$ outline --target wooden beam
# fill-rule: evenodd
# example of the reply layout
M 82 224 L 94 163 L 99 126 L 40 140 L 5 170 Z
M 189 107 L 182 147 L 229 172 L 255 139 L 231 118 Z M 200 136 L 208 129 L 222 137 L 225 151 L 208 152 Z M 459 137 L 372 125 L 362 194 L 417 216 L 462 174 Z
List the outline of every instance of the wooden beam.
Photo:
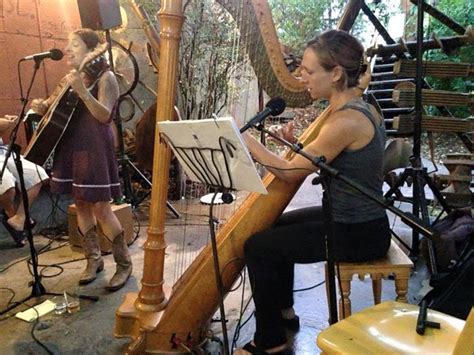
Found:
M 468 106 L 474 104 L 474 94 L 470 93 L 460 93 L 448 91 L 438 90 L 422 89 L 422 105 L 447 106 Z M 392 101 L 400 107 L 407 107 L 415 105 L 415 89 L 399 89 L 392 92 Z
M 440 78 L 457 77 L 465 77 L 474 76 L 474 68 L 473 64 L 469 63 L 441 62 L 431 61 L 423 61 L 423 76 L 431 76 Z M 398 61 L 394 64 L 393 73 L 394 75 L 401 76 L 414 77 L 416 73 L 416 61 L 403 59 Z
M 466 29 L 451 18 L 446 15 L 429 4 L 425 2 L 424 1 L 423 7 L 424 11 L 451 29 L 455 32 L 461 35 L 465 33 Z M 410 0 L 414 5 L 418 5 L 416 0 Z
M 341 30 L 348 31 L 351 29 L 362 7 L 365 3 L 364 0 L 350 0 L 346 6 L 342 15 L 339 21 L 337 28 Z
M 456 133 L 459 132 L 470 132 L 474 131 L 474 120 L 470 119 L 464 119 L 448 117 L 434 116 L 422 115 L 422 130 L 433 132 L 441 132 L 445 133 L 452 132 Z M 394 118 L 393 123 L 393 128 L 396 129 L 399 134 L 413 134 L 414 117 L 411 115 L 401 115 Z
M 438 38 L 434 35 L 429 39 L 424 40 L 422 46 L 424 51 L 435 49 L 441 49 L 445 54 L 449 55 L 460 47 L 474 43 L 474 31 L 470 25 L 466 31 L 465 35 Z M 415 56 L 416 50 L 416 41 L 405 42 L 403 39 L 399 39 L 398 43 L 383 45 L 381 44 L 367 49 L 365 54 L 369 57 L 376 55 L 383 57 L 389 57 L 392 55 L 400 55 L 408 53 L 413 56 Z

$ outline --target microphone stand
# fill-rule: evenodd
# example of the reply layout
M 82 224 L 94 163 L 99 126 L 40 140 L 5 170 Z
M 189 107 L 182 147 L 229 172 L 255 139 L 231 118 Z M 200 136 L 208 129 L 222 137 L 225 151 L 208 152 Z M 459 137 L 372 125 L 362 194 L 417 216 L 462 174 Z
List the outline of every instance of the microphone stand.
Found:
M 324 156 L 314 156 L 304 151 L 301 143 L 292 143 L 278 136 L 272 132 L 264 128 L 263 124 L 260 124 L 252 126 L 260 131 L 266 133 L 277 141 L 288 147 L 294 152 L 302 156 L 311 162 L 314 166 L 318 167 L 323 178 L 323 186 L 325 190 L 323 196 L 323 201 L 324 221 L 326 232 L 328 283 L 328 300 L 330 312 L 329 317 L 329 323 L 333 324 L 338 321 L 336 291 L 335 283 L 334 252 L 333 248 L 334 244 L 332 213 L 327 203 L 329 198 L 327 188 L 329 178 L 339 179 L 365 196 L 400 217 L 403 222 L 427 237 L 431 240 L 438 238 L 433 229 L 422 220 L 416 216 L 405 212 L 393 206 L 394 199 L 384 199 L 374 194 L 359 184 L 343 175 L 337 170 L 326 164 Z
M 24 118 L 27 104 L 34 80 L 41 63 L 42 59 L 35 58 L 34 71 L 25 97 L 23 97 L 23 92 L 21 92 L 21 96 L 22 108 L 16 124 L 10 136 L 8 147 L 0 174 L 0 184 L 2 181 L 3 175 L 7 165 L 8 160 L 13 153 L 14 162 L 18 173 L 23 206 L 24 206 L 25 216 L 24 230 L 29 244 L 34 278 L 28 285 L 32 287 L 32 291 L 31 295 L 19 301 L 15 302 L 0 312 L 0 316 L 15 308 L 19 305 L 34 297 L 39 297 L 43 295 L 60 295 L 58 294 L 46 292 L 45 288 L 41 283 L 41 277 L 38 272 L 38 255 L 34 246 L 31 222 L 28 197 L 25 185 L 20 152 L 21 147 L 15 143 L 20 125 Z

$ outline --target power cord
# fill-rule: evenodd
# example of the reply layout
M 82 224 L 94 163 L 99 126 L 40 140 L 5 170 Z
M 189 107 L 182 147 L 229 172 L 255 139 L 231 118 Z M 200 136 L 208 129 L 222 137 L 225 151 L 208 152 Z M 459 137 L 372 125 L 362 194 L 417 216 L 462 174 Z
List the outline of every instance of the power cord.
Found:
M 36 337 L 34 333 L 39 323 L 39 317 L 40 319 L 39 313 L 36 308 L 33 307 L 25 302 L 20 302 L 28 308 L 29 308 L 34 310 L 36 314 L 36 319 L 35 319 L 31 329 L 30 333 L 34 341 L 40 346 L 49 354 L 54 354 L 51 350 Z M 0 290 L 5 290 L 10 291 L 12 295 L 8 301 L 6 306 L 9 306 L 14 298 L 16 294 L 15 291 L 9 288 L 4 287 L 0 287 Z M 4 321 L 14 316 L 13 312 L 12 314 L 9 315 L 0 319 L 0 322 Z
M 39 313 L 36 308 L 33 307 L 34 311 L 35 311 L 37 316 L 36 319 L 35 319 L 30 333 L 34 341 L 45 350 L 48 354 L 53 355 L 55 354 L 44 344 L 35 336 L 34 332 L 36 328 L 39 323 Z M 26 306 L 27 304 L 23 302 Z
M 240 314 L 234 333 L 232 340 L 232 349 L 235 348 L 239 338 L 241 329 L 250 321 L 255 312 L 252 312 L 242 323 L 242 318 L 250 303 L 253 298 L 253 295 L 250 296 L 245 305 L 244 306 L 246 277 L 247 272 L 243 271 L 243 277 L 242 272 L 240 273 L 242 280 L 241 284 L 242 286 L 242 292 L 240 310 L 239 314 Z M 315 284 L 315 285 L 304 288 L 298 289 L 293 290 L 294 293 L 299 292 L 307 291 L 318 287 L 324 284 L 326 282 L 325 280 Z

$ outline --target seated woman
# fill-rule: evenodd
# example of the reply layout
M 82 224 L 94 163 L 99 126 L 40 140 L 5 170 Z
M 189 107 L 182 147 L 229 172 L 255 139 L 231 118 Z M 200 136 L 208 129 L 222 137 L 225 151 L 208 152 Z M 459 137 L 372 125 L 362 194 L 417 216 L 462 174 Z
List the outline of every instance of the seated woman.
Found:
M 303 149 L 312 156 L 324 156 L 329 165 L 382 198 L 382 173 L 385 137 L 384 123 L 376 109 L 359 98 L 356 90 L 361 76 L 366 70 L 363 47 L 355 38 L 343 31 L 331 30 L 321 34 L 308 43 L 301 64 L 302 80 L 313 99 L 327 98 L 331 107 L 331 111 L 317 138 Z M 294 263 L 312 263 L 326 260 L 326 230 L 320 207 L 313 207 L 284 214 L 274 226 L 249 238 L 245 245 L 245 260 L 248 268 L 255 306 L 256 328 L 253 341 L 238 349 L 235 354 L 265 354 L 282 353 L 287 349 L 285 329 L 296 331 L 299 327 L 299 321 L 293 309 Z M 333 221 L 335 255 L 336 261 L 365 261 L 383 257 L 389 249 L 390 243 L 389 223 L 384 208 L 351 188 L 339 179 L 332 179 L 329 188 L 329 197 Z M 299 155 L 289 162 L 269 151 L 247 132 L 244 138 L 255 160 L 269 167 L 270 171 L 280 179 L 288 181 L 301 181 L 310 173 L 317 170 L 312 163 Z
M 10 156 L 0 183 L 0 207 L 2 208 L 1 219 L 2 223 L 15 242 L 17 247 L 24 247 L 26 240 L 26 236 L 24 232 L 25 224 L 25 212 L 22 198 L 20 195 L 19 178 L 13 156 Z M 50 179 L 43 168 L 21 158 L 23 171 L 23 175 L 27 192 L 29 203 L 32 203 L 39 193 L 44 182 Z M 0 118 L 0 135 L 5 134 L 13 128 L 18 120 L 18 116 L 7 116 Z M 7 147 L 0 140 L 0 170 L 3 166 L 7 151 Z M 31 227 L 34 227 L 35 222 L 31 221 Z

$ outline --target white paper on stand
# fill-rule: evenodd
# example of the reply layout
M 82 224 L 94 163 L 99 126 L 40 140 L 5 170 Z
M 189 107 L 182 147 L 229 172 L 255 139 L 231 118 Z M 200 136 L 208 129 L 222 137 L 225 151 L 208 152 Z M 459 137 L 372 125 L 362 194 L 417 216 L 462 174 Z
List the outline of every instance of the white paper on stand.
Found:
M 205 182 L 193 168 L 192 161 L 208 168 L 214 178 L 220 175 L 223 180 L 225 186 L 229 186 L 230 182 L 227 171 L 231 174 L 232 185 L 233 189 L 242 191 L 255 192 L 266 194 L 266 189 L 262 182 L 237 126 L 232 116 L 226 118 L 195 120 L 158 122 L 160 130 L 167 138 L 176 156 L 192 181 Z M 181 148 L 199 148 L 199 153 L 184 155 Z M 217 154 L 211 155 L 210 149 L 217 150 L 224 150 L 224 154 Z M 227 157 L 228 169 L 225 163 L 224 155 Z

